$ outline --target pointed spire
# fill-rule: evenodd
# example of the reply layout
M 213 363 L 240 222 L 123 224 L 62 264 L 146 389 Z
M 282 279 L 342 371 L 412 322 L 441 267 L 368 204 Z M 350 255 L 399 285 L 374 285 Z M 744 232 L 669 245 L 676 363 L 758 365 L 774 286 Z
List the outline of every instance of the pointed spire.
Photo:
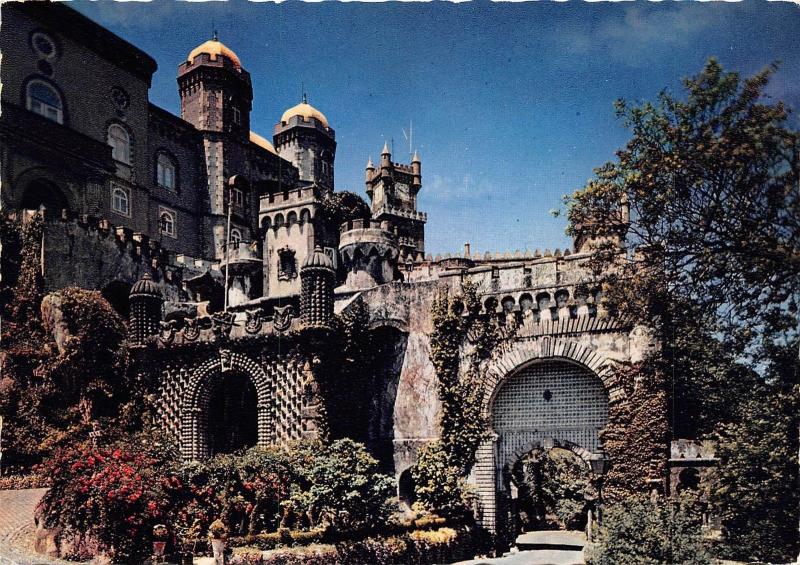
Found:
M 307 95 L 304 91 L 302 97 L 302 103 L 304 104 L 308 104 Z
M 374 166 L 372 161 L 371 158 L 371 154 L 368 159 L 368 164 L 367 162 L 366 169 L 369 170 L 374 170 Z
M 391 154 L 388 146 L 388 142 L 385 141 L 384 146 L 382 150 L 382 155 L 389 155 Z
M 415 150 L 411 161 L 412 163 L 417 162 L 421 162 L 419 155 L 417 150 Z

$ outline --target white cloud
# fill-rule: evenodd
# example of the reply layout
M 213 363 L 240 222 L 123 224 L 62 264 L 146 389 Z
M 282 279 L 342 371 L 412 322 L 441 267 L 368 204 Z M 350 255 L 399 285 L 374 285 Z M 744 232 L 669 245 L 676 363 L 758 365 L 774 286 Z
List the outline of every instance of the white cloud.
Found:
M 714 15 L 707 9 L 691 3 L 654 5 L 650 3 L 643 6 L 639 4 L 627 6 L 622 10 L 609 8 L 608 14 L 591 29 L 587 27 L 583 32 L 573 31 L 555 30 L 557 40 L 566 42 L 566 51 L 576 54 L 585 54 L 593 50 L 597 55 L 601 53 L 613 61 L 633 67 L 642 67 L 651 63 L 655 51 L 666 49 L 676 49 L 689 46 L 715 24 Z

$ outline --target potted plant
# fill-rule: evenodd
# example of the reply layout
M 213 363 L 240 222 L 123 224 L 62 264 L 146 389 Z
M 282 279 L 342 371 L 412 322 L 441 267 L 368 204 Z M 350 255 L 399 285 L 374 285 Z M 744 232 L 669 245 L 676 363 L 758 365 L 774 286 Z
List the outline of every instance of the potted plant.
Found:
M 158 524 L 153 527 L 153 547 L 154 551 L 153 560 L 154 563 L 159 563 L 164 561 L 164 554 L 169 532 L 167 526 L 162 524 Z
M 225 541 L 229 531 L 223 521 L 217 518 L 209 527 L 209 537 L 211 538 L 212 548 L 215 565 L 224 565 L 224 559 Z

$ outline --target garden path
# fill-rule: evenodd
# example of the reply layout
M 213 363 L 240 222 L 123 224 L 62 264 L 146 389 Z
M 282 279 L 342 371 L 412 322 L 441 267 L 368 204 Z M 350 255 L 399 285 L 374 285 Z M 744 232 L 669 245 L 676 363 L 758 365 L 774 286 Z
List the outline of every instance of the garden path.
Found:
M 0 565 L 66 565 L 70 562 L 52 558 L 35 553 L 33 546 L 35 534 L 35 527 L 33 519 L 35 508 L 47 489 L 24 489 L 22 490 L 0 490 Z

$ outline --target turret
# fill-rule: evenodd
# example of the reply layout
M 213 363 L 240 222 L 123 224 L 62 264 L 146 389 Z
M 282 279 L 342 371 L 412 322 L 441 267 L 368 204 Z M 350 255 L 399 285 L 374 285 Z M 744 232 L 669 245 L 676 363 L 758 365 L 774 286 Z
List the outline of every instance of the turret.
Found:
M 139 346 L 144 345 L 148 337 L 158 334 L 161 320 L 163 298 L 160 290 L 153 280 L 149 273 L 145 272 L 140 280 L 132 286 L 129 296 L 130 313 L 129 318 L 129 340 L 132 345 Z
M 329 329 L 333 318 L 334 308 L 334 290 L 336 274 L 332 259 L 322 251 L 321 247 L 317 246 L 314 251 L 306 259 L 301 267 L 300 274 L 302 288 L 301 293 L 301 318 L 303 326 L 307 328 L 318 328 Z
M 370 156 L 367 164 L 365 170 L 365 177 L 366 191 L 371 199 L 373 191 L 372 181 L 375 172 L 375 168 L 373 164 Z
M 394 281 L 399 251 L 397 238 L 391 230 L 388 221 L 354 220 L 341 226 L 339 250 L 341 259 L 347 271 L 345 286 L 348 290 L 357 290 L 370 288 Z
M 334 186 L 334 168 L 336 147 L 335 132 L 330 126 L 327 119 L 323 113 L 308 103 L 307 97 L 303 95 L 302 101 L 284 112 L 279 122 L 275 125 L 273 140 L 276 151 L 284 158 L 290 161 L 298 169 L 299 179 L 307 184 L 315 184 L 323 190 L 332 191 Z
M 421 161 L 418 152 L 415 150 L 411 163 L 412 173 L 412 186 L 415 190 L 419 190 L 422 184 L 421 177 Z
M 386 142 L 385 141 L 381 154 L 381 175 L 388 178 L 391 174 L 391 153 Z

